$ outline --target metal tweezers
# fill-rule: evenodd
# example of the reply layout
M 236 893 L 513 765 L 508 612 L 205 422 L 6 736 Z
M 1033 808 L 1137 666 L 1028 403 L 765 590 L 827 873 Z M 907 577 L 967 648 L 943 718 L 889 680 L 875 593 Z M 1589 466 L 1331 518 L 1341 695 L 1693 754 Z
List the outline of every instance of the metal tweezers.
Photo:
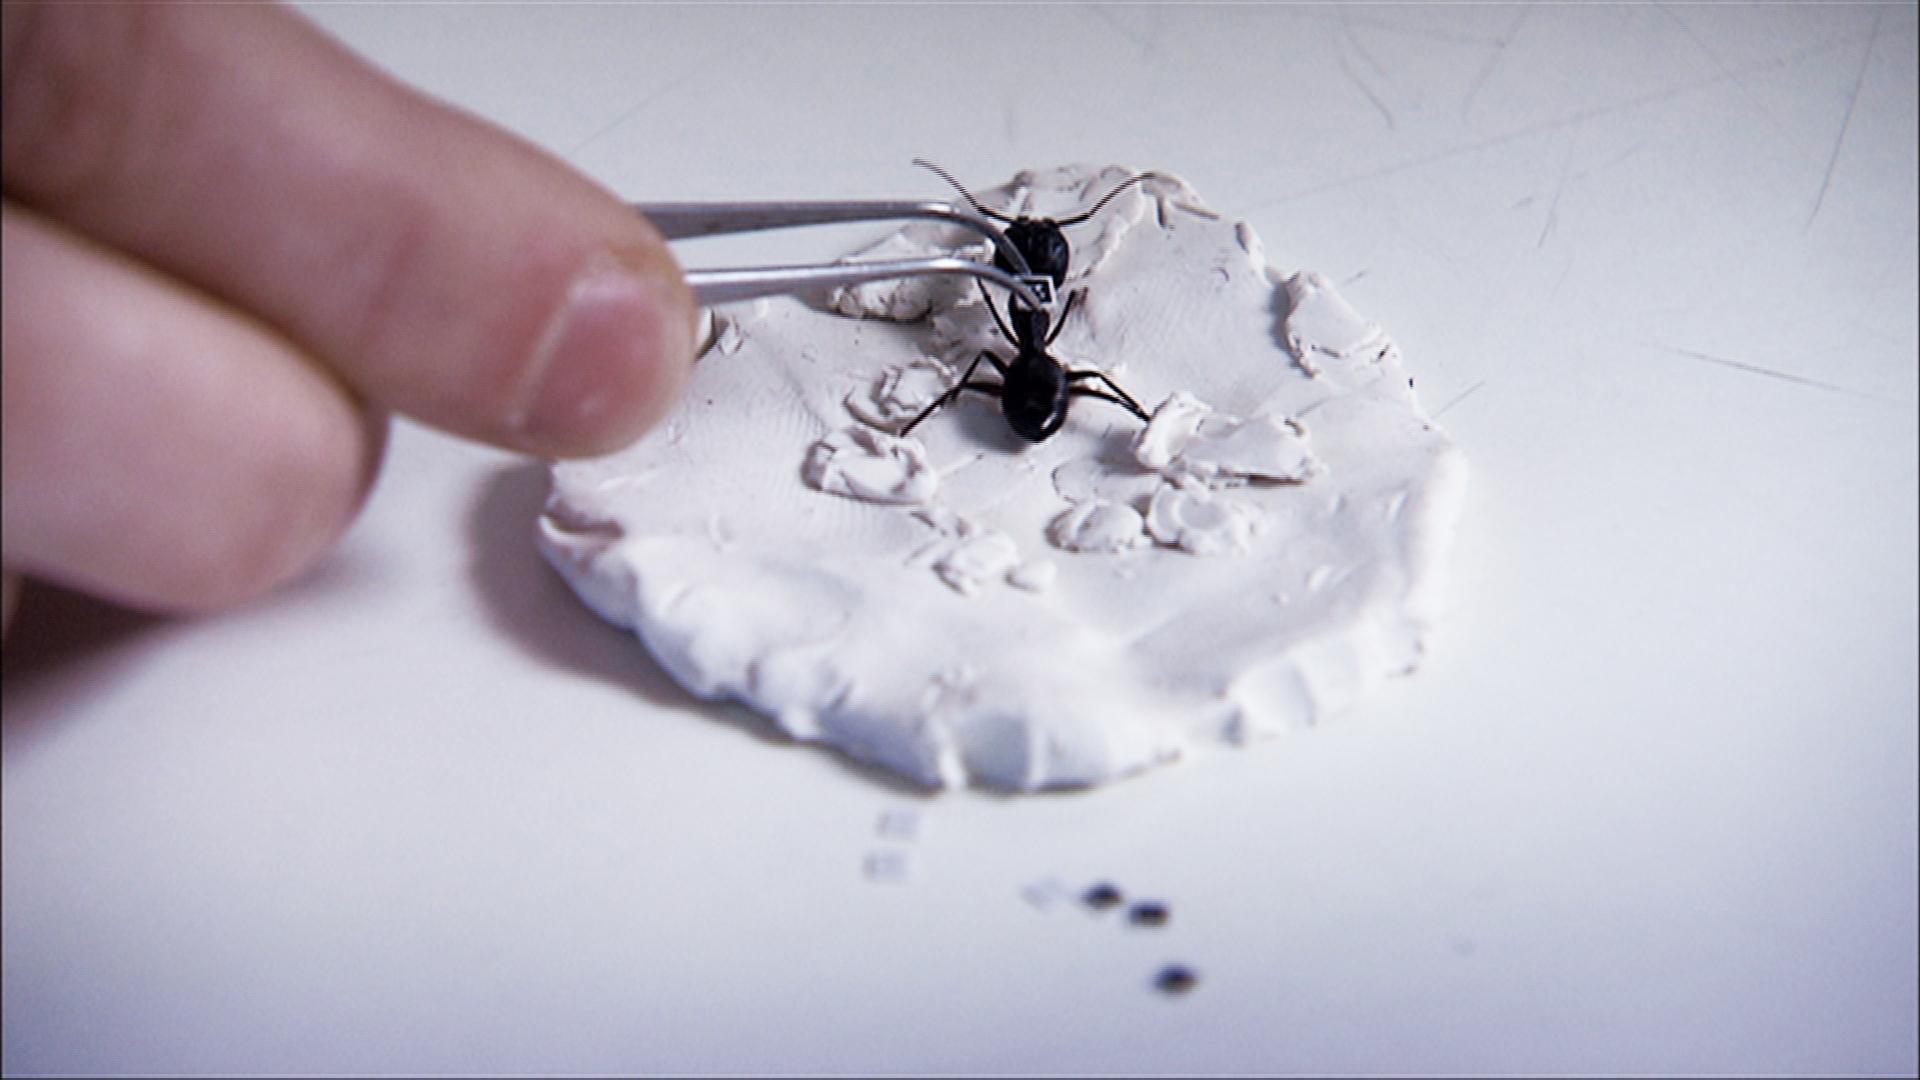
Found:
M 858 284 L 875 280 L 926 275 L 961 274 L 1003 286 L 1036 311 L 1046 309 L 1038 283 L 1018 249 L 984 216 L 941 201 L 772 201 L 768 202 L 678 202 L 629 204 L 671 240 L 810 225 L 921 218 L 942 221 L 980 233 L 1022 276 L 1010 274 L 989 263 L 953 257 L 737 268 L 688 270 L 684 273 L 698 303 L 708 305 L 815 288 Z

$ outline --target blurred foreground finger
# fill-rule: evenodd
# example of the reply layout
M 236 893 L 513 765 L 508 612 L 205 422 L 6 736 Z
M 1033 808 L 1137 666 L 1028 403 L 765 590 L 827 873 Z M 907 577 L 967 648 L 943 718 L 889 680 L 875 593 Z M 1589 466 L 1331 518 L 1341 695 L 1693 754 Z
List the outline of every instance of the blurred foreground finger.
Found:
M 189 610 L 222 606 L 264 591 L 308 566 L 338 538 L 365 497 L 383 445 L 385 420 L 370 415 L 340 385 L 274 334 L 128 260 L 79 238 L 8 202 L 0 229 L 6 287 L 0 294 L 4 389 L 0 404 L 0 510 L 5 570 L 48 579 L 133 606 Z
M 270 5 L 9 3 L 3 9 L 7 73 L 0 160 L 8 196 L 250 311 L 335 370 L 370 400 L 458 433 L 535 453 L 565 455 L 611 450 L 637 436 L 676 399 L 692 360 L 694 306 L 673 258 L 653 228 L 609 193 L 554 158 L 509 134 L 401 86 L 342 49 L 289 10 Z

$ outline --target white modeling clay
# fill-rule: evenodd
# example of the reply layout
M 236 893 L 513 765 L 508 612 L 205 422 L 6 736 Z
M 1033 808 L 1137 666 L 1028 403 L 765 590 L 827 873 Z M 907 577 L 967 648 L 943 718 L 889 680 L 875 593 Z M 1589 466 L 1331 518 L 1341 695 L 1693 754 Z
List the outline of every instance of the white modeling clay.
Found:
M 955 375 L 946 366 L 930 358 L 919 358 L 902 367 L 887 370 L 869 384 L 867 388 L 849 395 L 846 401 L 847 410 L 867 425 L 893 432 L 914 418 L 951 385 Z
M 674 679 L 703 697 L 743 701 L 797 740 L 817 742 L 930 786 L 976 784 L 1017 791 L 1092 784 L 1336 716 L 1383 679 L 1413 668 L 1436 616 L 1465 474 L 1462 456 L 1421 410 L 1392 341 L 1317 275 L 1273 272 L 1250 225 L 1218 218 L 1181 180 L 1139 183 L 1066 236 L 1074 247 L 1067 288 L 1085 291 L 1050 351 L 1069 370 L 1101 370 L 1141 402 L 1164 402 L 1149 425 L 1110 401 L 1075 396 L 1062 429 L 1040 444 L 1016 437 L 991 395 L 965 392 L 903 438 L 893 435 L 984 349 L 1013 358 L 972 282 L 956 279 L 875 284 L 841 292 L 827 308 L 797 298 L 721 307 L 713 324 L 732 350 L 711 349 L 673 416 L 630 448 L 602 458 L 557 464 L 539 542 L 548 559 L 596 613 L 631 630 Z M 1119 168 L 1033 171 L 977 197 L 1006 211 L 1064 218 L 1086 208 L 1131 174 Z M 916 223 L 859 257 L 988 256 L 977 236 Z M 868 872 L 895 881 L 909 869 L 889 851 Z M 984 363 L 974 378 L 999 381 Z
M 807 482 L 821 491 L 876 503 L 910 505 L 923 505 L 932 500 L 939 480 L 927 463 L 923 446 L 915 439 L 893 437 L 868 427 L 857 426 L 835 431 L 814 445 L 807 455 L 804 473 Z
M 1003 579 L 1020 564 L 1020 552 L 1014 541 L 1003 533 L 982 530 L 960 540 L 934 566 L 935 572 L 950 586 L 963 595 L 974 595 L 983 583 Z
M 1079 503 L 1058 517 L 1051 525 L 1049 535 L 1055 545 L 1067 551 L 1089 553 L 1117 553 L 1147 544 L 1146 524 L 1140 513 L 1127 505 L 1096 498 Z
M 1020 564 L 1007 572 L 1007 580 L 1010 585 L 1031 592 L 1043 592 L 1050 588 L 1057 576 L 1058 567 L 1050 561 L 1034 561 Z
M 1389 342 L 1381 328 L 1361 317 L 1334 289 L 1322 274 L 1302 271 L 1284 281 L 1289 302 L 1285 331 L 1288 347 L 1310 375 L 1319 373 L 1322 355 L 1340 361 L 1373 359 L 1369 354 L 1383 351 Z
M 1217 413 L 1184 390 L 1171 396 L 1156 412 L 1135 441 L 1135 459 L 1146 468 L 1174 475 L 1184 474 L 1204 480 L 1252 479 L 1303 482 L 1318 474 L 1323 467 L 1306 448 L 1306 428 L 1298 422 L 1264 415 L 1246 421 Z
M 1214 492 L 1192 478 L 1184 477 L 1164 484 L 1153 496 L 1146 517 L 1148 531 L 1159 542 L 1201 555 L 1248 551 L 1259 518 L 1256 510 L 1232 497 Z

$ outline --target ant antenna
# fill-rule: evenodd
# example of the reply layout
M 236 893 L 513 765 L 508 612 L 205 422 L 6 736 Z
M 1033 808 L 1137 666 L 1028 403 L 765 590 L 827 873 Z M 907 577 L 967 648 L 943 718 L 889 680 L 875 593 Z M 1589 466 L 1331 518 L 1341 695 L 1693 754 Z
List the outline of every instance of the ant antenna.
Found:
M 1132 176 L 1118 185 L 1086 211 L 1071 218 L 1057 219 L 1055 223 L 1061 226 L 1077 225 L 1090 219 L 1127 188 L 1148 179 L 1164 179 L 1158 173 L 1146 172 Z
M 1006 224 L 1012 224 L 1014 220 L 1005 215 L 982 206 L 958 181 L 940 166 L 925 159 L 915 158 L 912 163 L 917 166 L 930 170 L 950 184 L 974 209 L 983 215 Z

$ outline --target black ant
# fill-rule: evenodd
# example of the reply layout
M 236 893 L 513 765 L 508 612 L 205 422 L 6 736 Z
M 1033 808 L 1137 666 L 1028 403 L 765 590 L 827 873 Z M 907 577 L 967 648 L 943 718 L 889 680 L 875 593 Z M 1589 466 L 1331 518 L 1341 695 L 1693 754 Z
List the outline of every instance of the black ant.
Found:
M 1073 397 L 1095 397 L 1121 406 L 1143 421 L 1151 420 L 1145 409 L 1103 371 L 1068 369 L 1048 352 L 1062 330 L 1082 292 L 1071 293 L 1050 333 L 1048 313 L 1034 310 L 1015 298 L 1009 298 L 1008 317 L 1015 328 L 1010 331 L 982 286 L 986 306 L 1001 334 L 1016 347 L 1016 357 L 1008 363 L 986 349 L 978 354 L 957 383 L 942 394 L 900 431 L 902 436 L 968 389 L 1001 398 L 1003 414 L 1014 433 L 1032 442 L 1041 442 L 1060 430 Z M 1007 226 L 1005 235 L 1026 261 L 1033 276 L 1048 279 L 1056 290 L 1064 284 L 1072 252 L 1062 229 L 1091 219 L 1126 188 L 1158 174 L 1141 173 L 1124 180 L 1084 212 L 1062 220 L 1024 215 L 1014 218 L 984 207 L 940 166 L 921 158 L 914 163 L 935 173 L 956 189 L 976 211 Z M 998 384 L 972 379 L 982 359 L 992 364 L 1002 379 Z M 1002 252 L 996 252 L 994 266 L 1008 273 L 1018 273 Z M 1100 382 L 1106 387 L 1079 385 L 1088 382 Z
M 1159 176 L 1151 172 L 1137 174 L 1121 182 L 1086 211 L 1068 218 L 1056 219 L 1021 215 L 1016 218 L 984 207 L 953 177 L 938 165 L 924 159 L 915 159 L 914 164 L 933 172 L 947 182 L 979 213 L 1007 226 L 1004 235 L 1025 259 L 1032 275 L 1049 278 L 1056 290 L 1063 286 L 1069 267 L 1071 252 L 1062 228 L 1087 222 L 1129 186 Z M 1002 252 L 996 251 L 994 265 L 1008 274 L 1020 274 Z
M 1094 397 L 1120 405 L 1145 422 L 1151 419 L 1145 410 L 1103 371 L 1068 369 L 1048 351 L 1081 293 L 1078 289 L 1068 297 L 1059 324 L 1048 334 L 1049 315 L 1013 299 L 1008 312 L 1017 332 L 1010 332 L 990 302 L 988 307 L 1000 332 L 1017 348 L 1016 358 L 1007 363 L 988 350 L 980 351 L 961 379 L 928 406 L 899 433 L 904 437 L 929 416 L 968 389 L 1001 399 L 1004 417 L 1016 435 L 1033 442 L 1043 441 L 1059 430 L 1065 420 L 1071 397 Z M 982 359 L 991 363 L 1001 377 L 999 384 L 972 379 Z M 1107 389 L 1081 384 L 1089 382 L 1103 383 Z

